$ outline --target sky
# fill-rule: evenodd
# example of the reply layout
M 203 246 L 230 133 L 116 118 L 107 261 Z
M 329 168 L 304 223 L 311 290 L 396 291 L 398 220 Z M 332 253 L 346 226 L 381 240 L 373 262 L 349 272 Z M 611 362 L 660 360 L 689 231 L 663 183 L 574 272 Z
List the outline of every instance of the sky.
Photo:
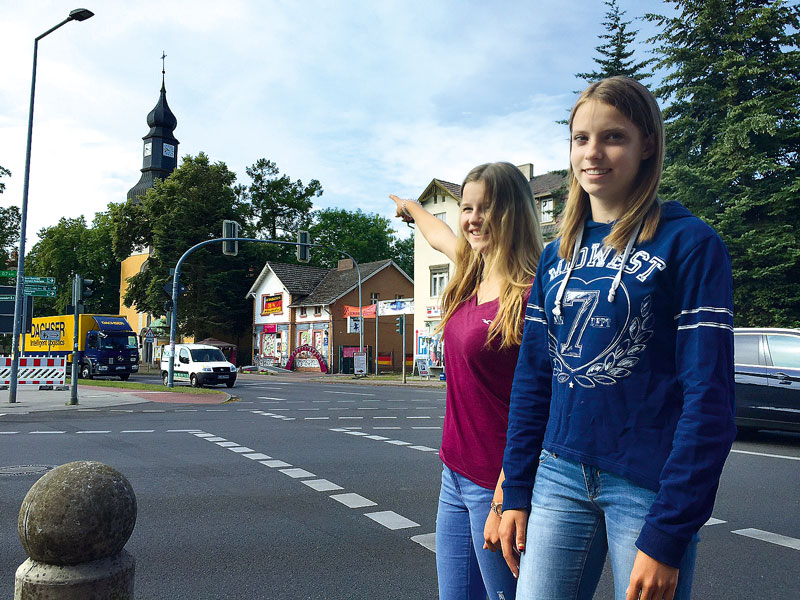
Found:
M 28 209 L 27 248 L 35 243 L 39 229 L 57 224 L 59 218 L 85 216 L 88 222 L 111 203 L 122 202 L 139 179 L 147 115 L 158 101 L 165 52 L 167 100 L 176 117 L 180 157 L 205 152 L 213 162 L 224 162 L 245 186 L 249 181 L 244 168 L 265 157 L 294 180 L 320 180 L 323 191 L 314 208 L 334 207 L 393 216 L 394 206 L 387 194 L 417 198 L 434 177 L 457 183 L 478 163 L 503 160 L 516 164 L 533 163 L 535 176 L 568 166 L 568 129 L 555 121 L 564 118 L 584 83 L 573 74 L 594 69 L 606 7 L 601 0 L 531 0 L 484 2 L 473 0 L 346 1 L 208 0 L 0 0 L 0 164 L 13 172 L 0 199 L 0 206 L 21 205 L 34 39 L 79 7 L 96 12 L 90 20 L 68 23 L 39 42 Z M 619 0 L 638 35 L 637 60 L 651 56 L 645 39 L 655 31 L 652 24 L 635 20 L 646 12 L 667 12 L 670 8 L 656 0 Z

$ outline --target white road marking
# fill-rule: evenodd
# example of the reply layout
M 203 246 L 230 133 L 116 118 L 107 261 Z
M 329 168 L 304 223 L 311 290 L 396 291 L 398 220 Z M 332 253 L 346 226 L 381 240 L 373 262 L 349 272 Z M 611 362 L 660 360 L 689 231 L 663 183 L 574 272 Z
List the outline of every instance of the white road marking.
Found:
M 411 541 L 412 541 L 421 545 L 427 549 L 435 553 L 436 551 L 436 545 L 435 540 L 436 536 L 435 531 L 434 533 L 424 534 L 410 537 Z
M 109 409 L 109 412 L 122 412 L 131 413 L 135 412 L 133 410 L 125 409 Z
M 220 442 L 227 441 L 226 438 L 218 437 L 206 437 L 205 440 L 211 442 Z
M 262 464 L 271 468 L 291 467 L 292 465 L 281 460 L 274 460 L 258 461 Z
M 280 472 L 292 478 L 296 479 L 310 477 L 316 477 L 316 475 L 304 469 L 300 468 L 291 468 L 287 469 L 281 469 Z
M 144 413 L 163 413 L 167 412 L 165 410 L 155 409 L 145 409 L 141 411 Z
M 372 428 L 375 430 L 397 430 L 401 429 L 401 427 L 395 426 L 377 426 Z
M 343 504 L 349 508 L 360 508 L 377 505 L 378 504 L 356 493 L 345 493 L 341 494 L 332 495 L 329 497 Z
M 415 430 L 439 430 L 442 428 L 438 426 L 415 426 L 410 429 Z
M 64 431 L 31 431 L 30 434 L 62 434 L 67 433 Z
M 175 412 L 198 412 L 198 409 L 176 409 Z M 131 411 L 124 411 L 127 412 L 133 412 Z
M 412 449 L 413 449 L 425 452 L 437 452 L 437 449 L 421 445 L 411 445 L 413 446 L 408 446 Z
M 393 416 L 375 416 L 374 419 L 396 419 L 399 417 Z
M 401 446 L 409 446 L 412 444 L 409 442 L 407 442 L 399 440 L 388 440 L 384 443 Z
M 322 416 L 324 417 L 305 417 L 304 420 L 328 420 L 331 418 L 327 416 Z
M 321 492 L 330 491 L 334 491 L 343 489 L 342 487 L 326 479 L 316 479 L 312 480 L 303 480 L 302 483 L 315 490 Z
M 8 435 L 20 433 L 16 431 L 0 431 L 0 435 Z
M 228 409 L 206 409 L 206 412 L 228 412 Z
M 344 432 L 348 430 L 344 428 L 333 428 L 329 430 L 331 431 L 338 432 Z
M 391 530 L 405 529 L 419 526 L 419 524 L 392 511 L 378 511 L 380 512 L 368 513 L 364 515 Z
M 297 410 L 302 411 L 318 411 L 321 409 L 317 408 L 300 408 Z
M 200 434 L 204 433 L 200 430 L 194 429 L 168 429 L 167 432 L 183 432 L 196 434 Z M 210 435 L 214 435 L 212 434 L 207 434 Z
M 776 458 L 791 460 L 800 461 L 800 457 L 773 454 L 757 452 L 731 449 L 730 453 L 734 453 L 761 456 L 765 457 Z
M 706 526 L 712 526 L 714 525 L 726 523 L 726 521 L 718 519 L 712 517 L 708 519 L 708 521 L 703 525 Z
M 269 397 L 258 397 L 258 399 L 265 400 L 278 401 L 282 401 L 286 400 L 285 398 Z
M 379 408 L 377 407 L 357 407 L 357 410 L 379 410 Z
M 240 453 L 250 453 L 254 452 L 254 450 L 250 448 L 241 446 L 236 446 L 238 447 L 228 447 L 227 449 L 233 452 Z
M 150 433 L 154 432 L 153 428 L 148 430 L 122 430 L 121 433 Z
M 337 400 L 337 403 L 354 403 L 357 401 L 353 400 Z
M 215 437 L 214 434 L 208 433 L 203 433 L 205 432 L 201 433 L 195 433 L 194 435 L 197 437 L 204 438 Z
M 383 441 L 389 439 L 389 438 L 377 435 L 369 435 L 364 438 L 378 441 Z
M 348 395 L 367 396 L 371 397 L 376 395 L 373 393 L 360 393 L 354 392 L 336 391 L 324 390 L 325 393 L 337 394 Z
M 83 431 L 77 431 L 76 434 L 106 434 L 110 433 L 110 430 L 87 430 Z
M 408 416 L 407 419 L 429 419 L 432 417 L 428 416 Z
M 223 441 L 221 442 L 217 442 L 217 446 L 218 445 L 222 447 L 238 447 L 239 445 L 238 443 L 229 441 Z
M 247 453 L 241 455 L 244 456 L 250 459 L 255 460 L 268 460 L 272 458 L 271 456 L 266 455 L 262 453 Z
M 338 419 L 343 420 L 360 420 L 364 418 L 365 417 L 357 416 L 339 416 Z
M 793 538 L 774 533 L 751 528 L 735 530 L 732 533 L 782 546 L 796 550 L 800 550 L 800 539 Z
M 312 400 L 312 403 L 329 403 L 332 401 L 330 400 Z
M 356 436 L 367 436 L 368 434 L 358 431 L 346 431 L 345 433 Z

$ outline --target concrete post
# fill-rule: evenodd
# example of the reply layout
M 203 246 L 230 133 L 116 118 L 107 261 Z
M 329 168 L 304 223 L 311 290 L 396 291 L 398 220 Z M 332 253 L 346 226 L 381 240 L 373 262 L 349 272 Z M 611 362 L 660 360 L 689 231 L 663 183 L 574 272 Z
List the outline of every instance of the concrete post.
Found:
M 133 600 L 135 559 L 123 549 L 135 526 L 137 509 L 134 491 L 126 478 L 110 466 L 94 461 L 76 461 L 60 466 L 46 474 L 35 483 L 24 498 L 18 518 L 18 532 L 23 547 L 30 557 L 16 571 L 14 600 Z

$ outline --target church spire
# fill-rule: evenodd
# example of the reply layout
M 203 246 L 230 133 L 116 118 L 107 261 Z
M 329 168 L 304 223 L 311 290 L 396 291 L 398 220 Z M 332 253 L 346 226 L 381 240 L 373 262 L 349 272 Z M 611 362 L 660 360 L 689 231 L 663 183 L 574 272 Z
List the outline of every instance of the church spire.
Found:
M 138 183 L 127 194 L 128 200 L 143 196 L 149 188 L 153 187 L 156 178 L 164 179 L 170 175 L 177 165 L 177 148 L 179 143 L 173 134 L 177 124 L 177 119 L 170 109 L 166 99 L 165 76 L 165 62 L 166 55 L 162 50 L 162 83 L 159 99 L 156 105 L 147 116 L 147 123 L 150 129 L 144 137 L 142 174 Z

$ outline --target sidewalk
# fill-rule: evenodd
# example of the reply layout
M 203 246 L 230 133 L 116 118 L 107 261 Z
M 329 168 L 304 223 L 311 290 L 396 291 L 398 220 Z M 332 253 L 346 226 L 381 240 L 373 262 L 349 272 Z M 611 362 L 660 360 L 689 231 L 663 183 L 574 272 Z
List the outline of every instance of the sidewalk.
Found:
M 222 404 L 231 398 L 230 394 L 224 393 L 203 395 L 165 391 L 132 390 L 116 388 L 107 388 L 95 386 L 83 386 L 78 384 L 78 405 L 69 405 L 70 397 L 70 390 L 40 390 L 23 386 L 18 387 L 16 403 L 9 403 L 9 389 L 0 390 L 0 415 L 23 414 L 43 411 L 93 409 L 149 402 L 197 404 Z
M 419 376 L 407 376 L 407 383 L 403 384 L 400 379 L 389 379 L 379 376 L 371 375 L 367 377 L 357 379 L 351 374 L 322 374 L 318 372 L 302 372 L 295 371 L 286 373 L 263 375 L 252 373 L 238 373 L 237 382 L 246 381 L 262 381 L 266 383 L 270 381 L 282 382 L 293 381 L 312 382 L 316 383 L 385 386 L 412 387 L 439 388 L 443 390 L 446 388 L 446 382 L 431 378 L 430 380 L 420 379 Z

